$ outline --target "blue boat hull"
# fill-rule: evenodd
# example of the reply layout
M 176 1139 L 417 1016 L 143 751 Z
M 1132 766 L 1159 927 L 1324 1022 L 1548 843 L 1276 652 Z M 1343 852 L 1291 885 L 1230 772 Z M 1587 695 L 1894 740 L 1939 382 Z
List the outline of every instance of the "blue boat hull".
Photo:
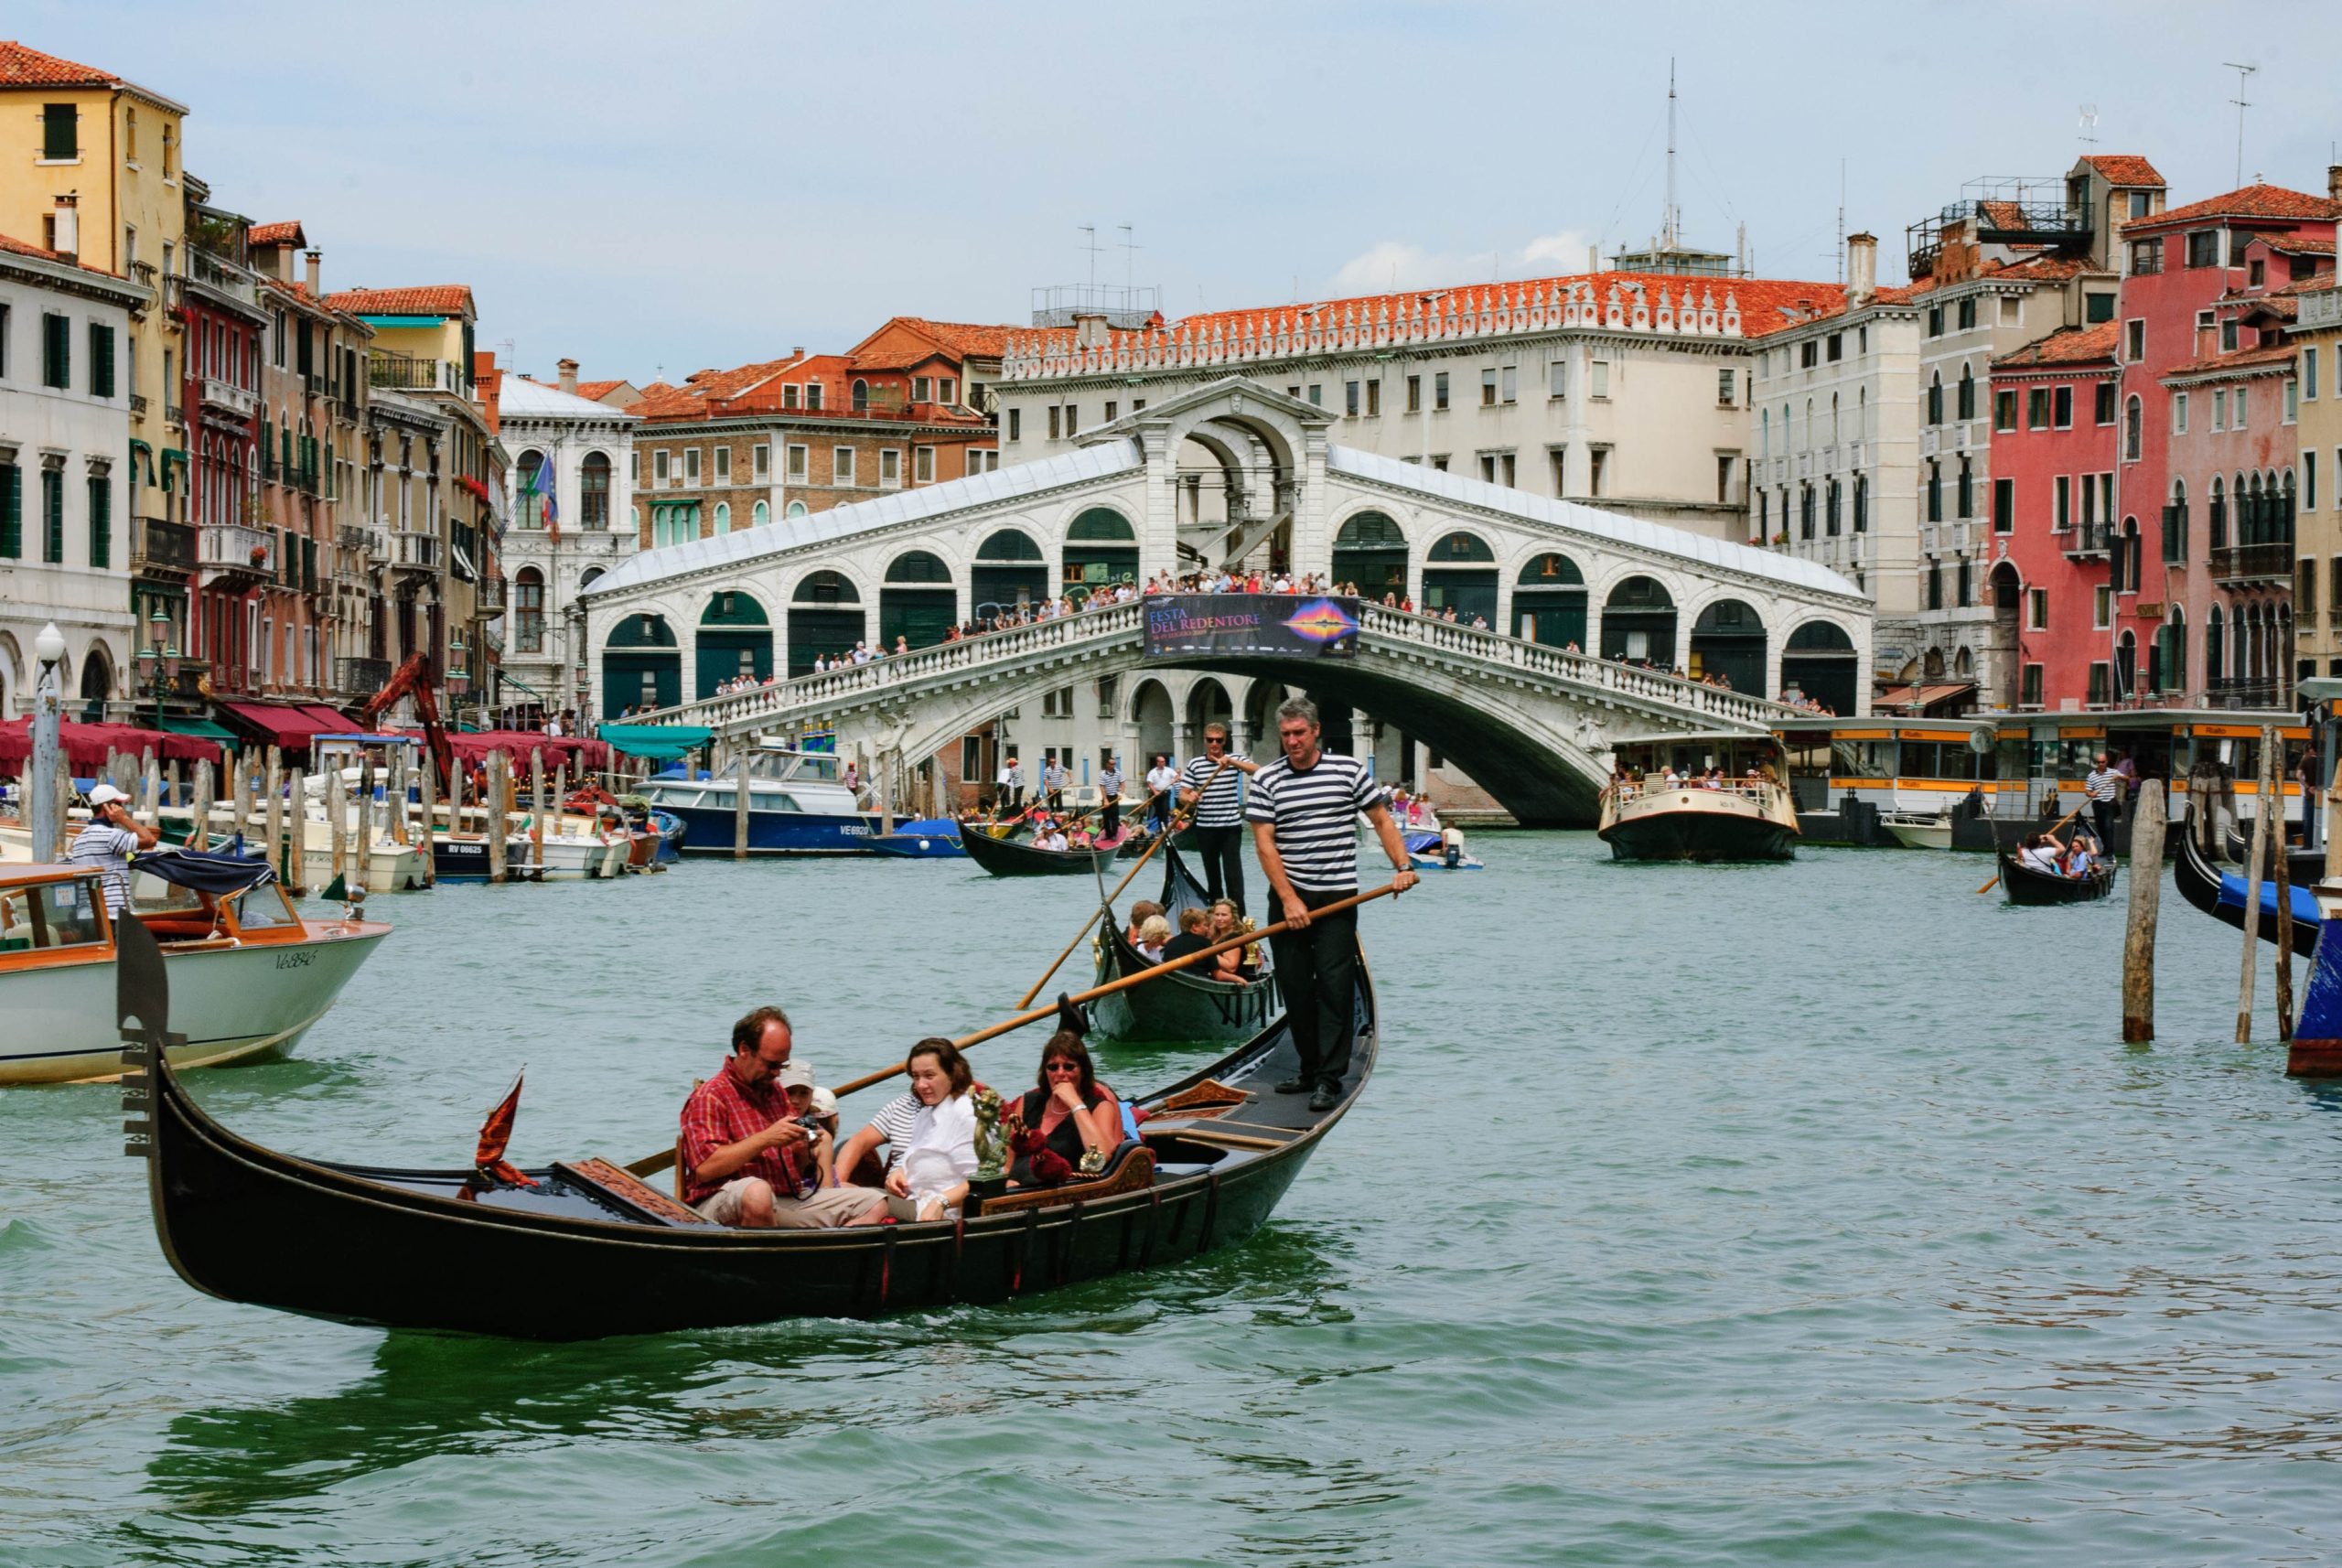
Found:
M 967 854 L 962 843 L 957 823 L 944 819 L 929 818 L 897 822 L 894 834 L 872 833 L 866 846 L 874 854 L 899 858 L 919 859 L 965 858 Z
M 752 854 L 860 854 L 869 853 L 868 840 L 878 832 L 871 818 L 862 814 L 843 815 L 751 811 L 748 816 L 748 852 Z M 671 805 L 659 808 L 682 822 L 685 831 L 683 853 L 694 854 L 731 854 L 736 848 L 734 811 Z

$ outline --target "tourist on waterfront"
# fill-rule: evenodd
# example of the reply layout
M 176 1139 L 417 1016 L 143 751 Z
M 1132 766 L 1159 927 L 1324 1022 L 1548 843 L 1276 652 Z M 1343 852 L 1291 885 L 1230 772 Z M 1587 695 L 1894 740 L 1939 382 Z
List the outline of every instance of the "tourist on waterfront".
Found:
M 1315 912 L 1357 893 L 1356 814 L 1365 813 L 1395 872 L 1394 886 L 1402 893 L 1418 881 L 1402 839 L 1363 762 L 1322 751 L 1318 709 L 1305 698 L 1293 698 L 1276 710 L 1282 756 L 1255 773 L 1247 813 L 1276 908 L 1294 929 L 1270 939 L 1300 1068 L 1294 1078 L 1275 1086 L 1280 1093 L 1310 1092 L 1313 1112 L 1330 1111 L 1338 1101 L 1353 1053 L 1357 956 L 1355 907 L 1317 919 Z
M 1242 778 L 1256 772 L 1260 765 L 1230 751 L 1228 725 L 1216 722 L 1207 725 L 1204 733 L 1205 754 L 1191 760 L 1178 776 L 1180 805 L 1191 811 L 1195 842 L 1203 863 L 1208 897 L 1216 899 L 1224 896 L 1235 900 L 1241 911 L 1244 897 L 1241 845 L 1244 804 Z
M 1113 754 L 1108 751 L 1105 755 L 1098 778 L 1098 787 L 1101 794 L 1102 811 L 1101 838 L 1110 843 L 1119 836 L 1121 814 L 1121 795 L 1126 782 Z
M 92 820 L 79 832 L 63 858 L 66 863 L 95 865 L 102 872 L 104 893 L 110 915 L 119 919 L 130 904 L 130 856 L 138 850 L 154 848 L 159 838 L 158 828 L 138 822 L 128 808 L 131 797 L 112 784 L 101 783 L 92 788 L 87 797 L 93 812 Z
M 2085 789 L 2097 835 L 2101 843 L 2111 843 L 2116 807 L 2115 802 L 2124 782 L 2122 774 L 2110 767 L 2107 754 L 2101 751 L 2095 757 L 2095 765 L 2085 779 Z
M 1042 777 L 1045 796 L 1049 809 L 1054 812 L 1061 812 L 1064 809 L 1063 792 L 1069 780 L 1069 773 L 1058 757 L 1051 756 L 1045 759 Z
M 788 1095 L 775 1080 L 792 1053 L 792 1035 L 788 1017 L 780 1008 L 764 1005 L 744 1015 L 732 1028 L 730 1058 L 691 1095 L 680 1115 L 685 1200 L 704 1217 L 720 1224 L 755 1228 L 833 1228 L 853 1223 L 880 1203 L 882 1195 L 851 1185 L 816 1189 L 811 1197 L 801 1196 L 805 1179 L 816 1172 L 811 1137 L 792 1115 Z
M 906 1062 L 912 1090 L 919 1104 L 900 1163 L 886 1174 L 886 1191 L 910 1200 L 920 1221 L 957 1217 L 978 1164 L 974 1151 L 975 1116 L 970 1095 L 974 1078 L 965 1058 L 949 1039 L 929 1036 L 915 1044 Z M 859 1193 L 865 1189 L 834 1188 Z
M 1113 1092 L 1097 1080 L 1093 1063 L 1079 1034 L 1060 1029 L 1045 1046 L 1036 1088 L 1019 1096 L 1006 1106 L 1003 1123 L 1017 1154 L 1008 1176 L 1012 1187 L 1052 1187 L 1064 1184 L 1079 1171 L 1086 1155 L 1096 1155 L 1101 1163 L 1123 1140 L 1121 1109 Z
M 1146 810 L 1150 830 L 1160 832 L 1166 826 L 1173 802 L 1172 791 L 1179 780 L 1179 774 L 1170 767 L 1167 756 L 1156 754 L 1144 779 L 1149 794 Z

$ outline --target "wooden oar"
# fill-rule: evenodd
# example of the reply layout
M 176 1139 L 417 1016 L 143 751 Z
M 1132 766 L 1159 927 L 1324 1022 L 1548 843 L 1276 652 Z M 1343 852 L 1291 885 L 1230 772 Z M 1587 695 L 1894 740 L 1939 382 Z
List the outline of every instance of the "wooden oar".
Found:
M 1071 940 L 1043 974 L 1015 1004 L 1021 1009 L 1031 1004 L 1034 998 L 1101 918 L 1110 916 L 1112 903 L 1158 850 L 1182 827 L 1176 813 L 1112 891 L 1101 895 L 1100 907 L 1083 923 Z M 1225 757 L 1204 784 L 1207 789 L 1231 760 Z M 1148 809 L 1164 791 L 1151 792 L 1141 810 Z
M 2087 799 L 2084 803 L 2050 828 L 2047 832 L 2054 836 L 2057 832 L 2075 820 L 2089 804 Z M 1992 890 L 2001 880 L 2002 873 L 1996 869 L 1995 876 L 1975 891 L 1981 896 Z
M 1074 994 L 1064 1000 L 1078 1005 L 1145 983 L 1176 970 L 1199 963 L 1231 949 L 1256 942 L 1294 928 L 1288 919 L 1221 941 L 1186 955 Z M 1024 1011 L 952 1041 L 962 1050 L 1059 1015 L 1060 1003 Z M 908 1070 L 908 1060 L 833 1087 L 833 1093 L 840 1099 L 886 1080 Z M 1398 893 L 1395 882 L 1311 911 L 1312 920 Z M 676 1159 L 672 1147 L 626 1165 L 626 1170 L 644 1178 L 670 1168 Z

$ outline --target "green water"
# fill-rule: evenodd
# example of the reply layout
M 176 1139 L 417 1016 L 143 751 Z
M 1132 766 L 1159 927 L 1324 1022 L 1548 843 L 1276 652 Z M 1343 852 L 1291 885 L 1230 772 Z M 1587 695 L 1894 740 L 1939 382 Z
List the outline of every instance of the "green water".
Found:
M 2020 911 L 1971 895 L 1990 863 L 1939 854 L 1816 851 L 1767 868 L 1615 866 L 1588 834 L 1477 834 L 1488 871 L 1443 875 L 1365 919 L 1386 1030 L 1376 1081 L 1254 1241 L 1200 1263 L 983 1310 L 551 1348 L 382 1334 L 227 1305 L 192 1294 L 162 1262 L 110 1089 L 0 1094 L 0 1564 L 349 1564 L 1188 1563 L 2309 1563 L 2342 1552 L 2342 1388 L 2335 1370 L 2342 1094 L 2285 1080 L 2280 1047 L 2229 1045 L 2239 939 L 2165 893 L 2160 1044 L 2115 1043 L 2121 904 Z M 517 1064 L 530 1065 L 514 1158 L 642 1155 L 668 1142 L 682 1091 L 720 1062 L 727 1021 L 766 999 L 795 1013 L 799 1050 L 834 1081 L 1004 1012 L 1070 933 L 1087 883 L 987 879 L 964 864 L 688 865 L 657 878 L 378 898 L 398 930 L 292 1060 L 188 1079 L 231 1126 L 289 1151 L 392 1163 L 458 1164 Z M 1198 1058 L 1106 1052 L 1110 1079 L 1139 1088 Z M 1037 1036 L 981 1048 L 995 1082 L 1028 1072 Z

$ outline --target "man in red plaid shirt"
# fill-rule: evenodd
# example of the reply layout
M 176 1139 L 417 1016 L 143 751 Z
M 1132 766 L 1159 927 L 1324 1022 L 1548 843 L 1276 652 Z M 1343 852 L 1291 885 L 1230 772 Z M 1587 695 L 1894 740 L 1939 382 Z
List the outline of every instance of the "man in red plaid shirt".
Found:
M 693 1092 L 680 1117 L 686 1199 L 702 1215 L 723 1225 L 747 1227 L 831 1228 L 875 1220 L 886 1212 L 884 1193 L 858 1187 L 815 1187 L 811 1151 L 806 1129 L 792 1118 L 788 1096 L 776 1081 L 777 1070 L 789 1060 L 792 1047 L 791 1026 L 780 1008 L 765 1005 L 747 1014 L 732 1028 L 731 1055 L 723 1068 Z

